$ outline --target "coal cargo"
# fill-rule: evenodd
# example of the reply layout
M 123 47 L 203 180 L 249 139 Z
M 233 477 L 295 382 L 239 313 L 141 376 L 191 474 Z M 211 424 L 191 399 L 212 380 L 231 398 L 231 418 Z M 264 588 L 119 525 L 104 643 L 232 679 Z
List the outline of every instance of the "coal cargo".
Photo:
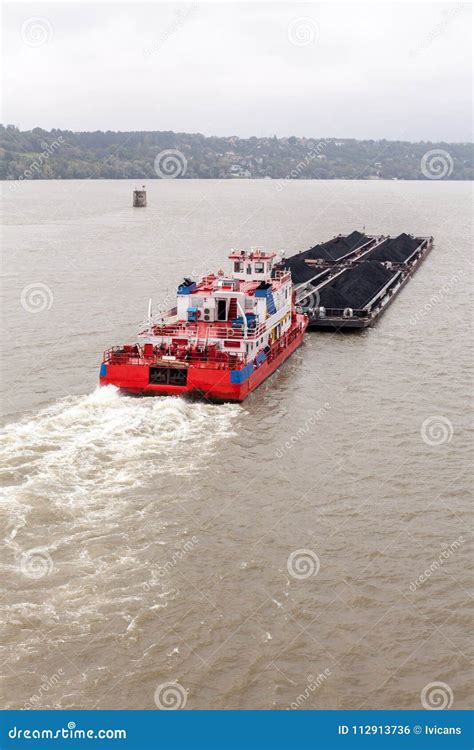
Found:
M 348 328 L 364 328 L 372 325 L 393 300 L 433 247 L 433 237 L 417 237 L 403 233 L 394 238 L 381 235 L 368 235 L 356 231 L 345 237 L 340 235 L 327 242 L 319 244 L 284 261 L 284 267 L 291 269 L 293 282 L 297 290 L 297 298 L 303 311 L 308 312 L 309 300 L 312 305 L 309 311 L 311 328 L 333 329 Z M 313 303 L 317 292 L 317 304 Z
M 345 271 L 331 284 L 323 288 L 320 292 L 320 305 L 329 308 L 343 308 L 362 309 L 372 300 L 379 290 L 383 288 L 394 275 L 394 271 L 389 270 L 380 263 L 368 261 Z
M 387 239 L 376 249 L 370 255 L 371 259 L 383 262 L 401 263 L 405 263 L 410 256 L 415 252 L 420 243 L 418 239 L 404 233 L 393 239 Z
M 371 242 L 371 238 L 360 232 L 356 231 L 347 236 L 340 235 L 324 243 L 318 244 L 308 250 L 299 253 L 289 258 L 284 261 L 284 266 L 290 269 L 292 274 L 293 283 L 297 285 L 307 282 L 315 277 L 320 272 L 317 267 L 307 265 L 305 260 L 336 261 L 355 252 L 364 245 Z
M 338 236 L 326 242 L 316 246 L 311 251 L 311 258 L 318 258 L 322 260 L 337 261 L 354 252 L 371 239 L 358 231 L 354 231 L 349 236 Z

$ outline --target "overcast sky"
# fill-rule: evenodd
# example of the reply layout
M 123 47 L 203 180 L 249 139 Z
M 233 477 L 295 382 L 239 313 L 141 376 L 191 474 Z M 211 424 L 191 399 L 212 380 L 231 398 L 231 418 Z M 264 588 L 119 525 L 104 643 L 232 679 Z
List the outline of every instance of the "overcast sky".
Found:
M 2 122 L 17 124 L 21 129 L 58 127 L 74 130 L 170 130 L 203 133 L 207 135 L 340 137 L 462 141 L 472 140 L 472 74 L 471 70 L 472 6 L 468 3 L 401 4 L 285 3 L 73 3 L 14 3 L 3 7 L 3 75 Z

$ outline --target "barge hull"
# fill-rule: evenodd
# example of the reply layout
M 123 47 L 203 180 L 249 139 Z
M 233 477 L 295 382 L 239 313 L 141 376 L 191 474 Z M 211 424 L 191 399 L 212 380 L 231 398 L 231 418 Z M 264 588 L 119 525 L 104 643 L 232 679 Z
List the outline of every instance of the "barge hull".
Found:
M 365 308 L 360 310 L 356 309 L 350 310 L 351 315 L 344 315 L 344 310 L 336 311 L 327 310 L 324 316 L 309 312 L 310 319 L 308 328 L 312 330 L 321 329 L 361 329 L 373 326 L 380 317 L 394 300 L 405 285 L 411 278 L 433 248 L 433 238 L 418 238 L 420 243 L 420 250 L 418 255 L 406 263 L 393 263 L 394 273 L 392 287 L 388 286 L 385 296 L 380 300 L 375 300 Z M 366 257 L 370 263 L 370 250 Z M 403 272 L 401 278 L 399 272 Z M 350 265 L 348 271 L 350 272 Z

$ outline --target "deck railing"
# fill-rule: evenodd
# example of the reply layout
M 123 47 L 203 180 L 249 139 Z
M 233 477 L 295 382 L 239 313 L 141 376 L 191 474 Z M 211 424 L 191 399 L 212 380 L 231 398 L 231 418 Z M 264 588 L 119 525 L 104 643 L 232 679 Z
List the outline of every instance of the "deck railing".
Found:
M 129 348 L 116 346 L 105 351 L 103 357 L 104 363 L 135 365 L 148 365 L 180 368 L 190 366 L 217 369 L 239 369 L 246 364 L 246 353 L 225 353 L 193 350 L 182 351 L 175 349 L 173 354 L 169 354 L 155 346 L 150 354 L 145 354 L 145 347 L 137 344 Z
M 347 318 L 347 319 L 355 317 L 360 318 L 368 317 L 368 311 L 363 309 L 343 308 L 339 309 L 335 308 L 324 308 L 324 312 L 321 312 L 319 308 L 315 308 L 311 311 L 305 310 L 307 315 L 309 312 L 310 319 L 341 318 Z M 349 315 L 349 309 L 352 311 Z
M 147 344 L 136 344 L 113 347 L 105 351 L 103 357 L 103 363 L 135 365 L 141 366 L 148 365 L 182 368 L 187 366 L 216 369 L 227 369 L 238 370 L 254 360 L 249 359 L 247 352 L 222 352 L 211 345 L 207 347 L 180 347 L 176 345 L 172 347 L 160 347 Z M 296 337 L 302 328 L 302 323 L 291 329 L 275 342 L 261 350 L 265 353 L 266 360 L 270 361 Z
M 221 340 L 225 339 L 244 340 L 255 340 L 269 332 L 268 319 L 265 322 L 253 327 L 247 323 L 246 332 L 243 324 L 237 327 L 233 327 L 228 324 L 220 325 L 204 321 L 195 323 L 191 323 L 184 321 L 174 324 L 153 324 L 139 333 L 140 336 L 145 336 L 181 338 L 185 338 L 194 344 L 205 345 L 213 339 L 217 339 Z

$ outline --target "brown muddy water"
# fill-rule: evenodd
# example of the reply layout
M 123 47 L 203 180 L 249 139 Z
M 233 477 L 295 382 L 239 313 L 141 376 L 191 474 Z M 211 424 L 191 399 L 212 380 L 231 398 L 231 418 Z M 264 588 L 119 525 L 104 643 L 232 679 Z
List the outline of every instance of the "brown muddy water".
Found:
M 472 539 L 469 523 L 470 481 L 468 316 L 472 237 L 469 213 L 471 185 L 453 182 L 294 181 L 278 189 L 274 181 L 156 181 L 148 183 L 148 208 L 131 209 L 133 181 L 84 181 L 3 183 L 3 402 L 2 597 L 4 629 L 0 666 L 4 708 L 154 709 L 167 704 L 193 709 L 421 708 L 423 699 L 468 708 L 473 651 L 470 630 Z M 174 399 L 132 399 L 97 386 L 101 353 L 108 346 L 134 339 L 150 298 L 167 307 L 182 276 L 225 266 L 229 248 L 259 246 L 293 253 L 318 241 L 365 226 L 366 232 L 434 234 L 435 249 L 375 328 L 354 334 L 308 332 L 304 346 L 242 405 L 214 405 Z

